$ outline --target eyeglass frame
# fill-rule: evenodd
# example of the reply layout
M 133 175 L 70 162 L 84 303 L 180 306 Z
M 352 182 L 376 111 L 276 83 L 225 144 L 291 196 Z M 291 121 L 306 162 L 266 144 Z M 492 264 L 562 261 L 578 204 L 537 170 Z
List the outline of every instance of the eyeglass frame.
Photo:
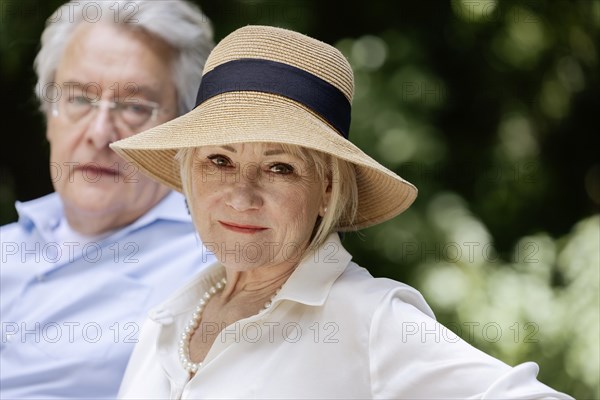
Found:
M 161 109 L 161 108 L 159 103 L 153 101 L 142 99 L 136 99 L 121 101 L 115 101 L 103 99 L 93 100 L 84 95 L 80 96 L 74 96 L 77 98 L 84 99 L 87 106 L 91 107 L 90 110 L 78 119 L 74 119 L 65 112 L 68 118 L 75 122 L 79 121 L 92 112 L 99 109 L 102 105 L 106 104 L 109 110 L 109 111 L 122 109 L 123 105 L 129 105 L 136 104 L 150 107 L 152 111 L 148 119 L 136 126 L 133 126 L 125 121 L 122 117 L 120 117 L 129 128 L 133 130 L 140 128 L 150 121 L 155 122 Z M 52 115 L 56 117 L 60 115 L 58 107 L 59 101 L 51 103 L 53 104 L 51 109 Z

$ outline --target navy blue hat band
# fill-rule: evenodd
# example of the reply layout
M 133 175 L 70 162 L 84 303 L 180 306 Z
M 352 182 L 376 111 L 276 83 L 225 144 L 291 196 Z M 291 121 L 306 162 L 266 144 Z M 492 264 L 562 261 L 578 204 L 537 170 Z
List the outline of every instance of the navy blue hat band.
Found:
M 219 65 L 203 76 L 196 100 L 196 107 L 212 97 L 222 93 L 238 91 L 251 91 L 264 92 L 279 95 L 293 100 L 304 105 L 319 115 L 343 136 L 348 138 L 350 124 L 351 106 L 348 100 L 341 91 L 328 82 L 306 71 L 287 64 L 261 59 L 238 59 Z

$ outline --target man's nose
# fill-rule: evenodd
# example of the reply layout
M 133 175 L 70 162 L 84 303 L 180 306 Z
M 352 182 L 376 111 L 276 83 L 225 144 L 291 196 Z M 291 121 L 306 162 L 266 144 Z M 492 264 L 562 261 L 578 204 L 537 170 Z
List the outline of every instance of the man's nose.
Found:
M 90 123 L 87 133 L 87 138 L 96 148 L 101 149 L 107 147 L 112 142 L 117 140 L 118 136 L 113 114 L 109 104 L 105 103 L 99 103 L 93 111 L 92 121 Z

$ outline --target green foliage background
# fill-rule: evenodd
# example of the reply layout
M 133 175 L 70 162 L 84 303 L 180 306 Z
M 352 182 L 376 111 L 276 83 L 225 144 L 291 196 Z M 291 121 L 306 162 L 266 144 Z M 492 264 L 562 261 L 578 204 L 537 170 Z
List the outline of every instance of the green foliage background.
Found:
M 419 187 L 419 198 L 410 210 L 391 221 L 346 237 L 345 242 L 357 261 L 376 275 L 402 280 L 422 291 L 441 321 L 469 342 L 511 364 L 532 360 L 541 364 L 540 380 L 579 398 L 600 398 L 599 292 L 600 246 L 600 166 L 597 116 L 600 110 L 599 70 L 600 2 L 596 0 L 562 1 L 497 1 L 489 0 L 336 2 L 285 0 L 277 1 L 198 1 L 214 24 L 217 41 L 236 28 L 251 23 L 292 28 L 337 46 L 348 58 L 355 69 L 356 83 L 351 139 L 366 152 Z M 48 169 L 48 147 L 44 137 L 44 122 L 32 92 L 35 81 L 32 66 L 45 20 L 61 1 L 0 0 L 0 55 L 3 134 L 0 168 L 0 224 L 15 220 L 14 201 L 31 199 L 52 191 Z

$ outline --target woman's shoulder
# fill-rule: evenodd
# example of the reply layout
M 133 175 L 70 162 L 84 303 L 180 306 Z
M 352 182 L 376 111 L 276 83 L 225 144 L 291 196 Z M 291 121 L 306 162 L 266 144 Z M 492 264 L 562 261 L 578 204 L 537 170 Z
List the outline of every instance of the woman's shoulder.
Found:
M 348 305 L 355 304 L 360 305 L 361 308 L 374 312 L 379 308 L 393 302 L 398 302 L 405 303 L 407 307 L 404 309 L 411 310 L 416 313 L 420 313 L 430 318 L 435 318 L 433 312 L 420 292 L 411 286 L 401 282 L 386 278 L 376 278 L 371 275 L 369 271 L 353 262 L 350 262 L 344 271 L 336 281 L 331 290 L 331 298 L 345 301 L 349 301 Z

